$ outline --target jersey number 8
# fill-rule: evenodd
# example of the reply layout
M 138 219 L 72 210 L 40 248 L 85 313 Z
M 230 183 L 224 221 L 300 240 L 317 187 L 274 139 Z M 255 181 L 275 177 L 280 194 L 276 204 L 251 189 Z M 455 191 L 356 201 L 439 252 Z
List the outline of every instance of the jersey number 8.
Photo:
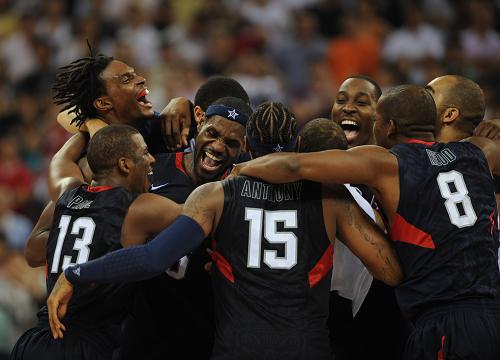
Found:
M 459 228 L 468 227 L 474 225 L 477 219 L 477 216 L 472 205 L 471 199 L 468 195 L 468 191 L 463 176 L 460 172 L 453 170 L 448 172 L 440 173 L 437 178 L 438 183 L 441 195 L 446 200 L 444 204 L 449 216 L 451 223 Z M 453 190 L 449 187 L 453 184 L 454 189 Z M 461 214 L 459 204 L 463 210 Z

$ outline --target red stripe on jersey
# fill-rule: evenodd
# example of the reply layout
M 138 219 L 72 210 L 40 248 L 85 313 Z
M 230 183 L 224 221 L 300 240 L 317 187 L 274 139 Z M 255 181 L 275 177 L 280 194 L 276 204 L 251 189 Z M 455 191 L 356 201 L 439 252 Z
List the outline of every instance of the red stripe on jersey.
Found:
M 334 245 L 330 244 L 323 254 L 319 260 L 311 270 L 308 274 L 310 288 L 314 287 L 316 284 L 320 282 L 333 266 L 333 246 Z
M 177 152 L 176 155 L 176 168 L 178 169 L 186 175 L 188 175 L 183 165 L 183 160 L 185 153 L 181 152 Z
M 409 223 L 400 215 L 396 213 L 391 229 L 391 237 L 393 241 L 398 241 L 407 243 L 415 245 L 421 247 L 431 249 L 435 249 L 435 245 L 431 235 L 421 230 L 413 225 Z
M 442 360 L 444 359 L 443 352 L 444 344 L 445 340 L 445 336 L 442 336 L 441 341 L 441 347 L 437 354 L 437 360 Z
M 232 267 L 228 261 L 218 252 L 214 250 L 211 255 L 212 259 L 214 263 L 222 274 L 232 283 L 235 281 L 234 276 L 232 272 Z
M 491 235 L 493 235 L 495 225 L 494 212 L 495 212 L 494 209 L 490 215 L 491 228 L 490 231 Z
M 406 142 L 408 143 L 413 143 L 422 144 L 427 146 L 431 146 L 437 143 L 433 141 L 431 142 L 426 141 L 417 139 L 411 139 Z
M 113 186 L 90 186 L 90 185 L 83 189 L 89 192 L 98 192 L 105 191 L 113 188 L 111 187 Z

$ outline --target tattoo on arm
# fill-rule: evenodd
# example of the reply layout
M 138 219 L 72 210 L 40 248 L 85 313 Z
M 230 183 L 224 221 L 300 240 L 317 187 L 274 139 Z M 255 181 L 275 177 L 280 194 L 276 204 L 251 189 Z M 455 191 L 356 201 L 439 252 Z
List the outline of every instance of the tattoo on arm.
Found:
M 209 199 L 213 192 L 212 189 L 211 184 L 207 184 L 199 187 L 189 196 L 185 204 L 184 203 L 183 214 L 192 218 L 197 221 L 204 230 L 209 233 L 212 228 L 215 213 L 214 209 L 209 207 Z

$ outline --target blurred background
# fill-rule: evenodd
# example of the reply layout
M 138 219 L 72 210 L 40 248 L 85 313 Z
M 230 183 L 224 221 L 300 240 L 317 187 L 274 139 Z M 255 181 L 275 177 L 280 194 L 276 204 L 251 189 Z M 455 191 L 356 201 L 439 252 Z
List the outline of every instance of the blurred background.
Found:
M 374 78 L 384 88 L 405 83 L 424 84 L 442 74 L 460 74 L 475 80 L 484 90 L 487 101 L 486 118 L 500 118 L 500 0 L 424 0 L 418 1 L 384 0 L 81 0 L 0 0 L 0 355 L 9 353 L 13 344 L 26 328 L 34 325 L 36 309 L 45 301 L 44 269 L 29 269 L 21 256 L 25 240 L 48 198 L 46 182 L 47 162 L 69 136 L 55 122 L 58 110 L 51 102 L 51 83 L 57 68 L 89 53 L 86 43 L 87 38 L 95 50 L 124 61 L 146 76 L 154 108 L 160 112 L 172 97 L 184 96 L 192 100 L 198 87 L 210 75 L 225 74 L 238 80 L 248 92 L 254 106 L 265 100 L 282 101 L 292 109 L 301 125 L 316 116 L 328 117 L 338 85 L 350 74 L 364 74 Z

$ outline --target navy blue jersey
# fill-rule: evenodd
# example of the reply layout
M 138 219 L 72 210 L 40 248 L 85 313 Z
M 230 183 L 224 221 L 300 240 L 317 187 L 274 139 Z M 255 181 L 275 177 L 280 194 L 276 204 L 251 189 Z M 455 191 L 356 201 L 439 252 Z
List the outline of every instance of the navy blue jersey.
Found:
M 184 203 L 188 196 L 196 187 L 196 186 L 188 175 L 186 170 L 183 164 L 183 160 L 186 153 L 182 152 L 175 153 L 168 153 L 160 154 L 155 157 L 156 161 L 153 165 L 153 174 L 150 179 L 151 185 L 150 192 L 166 197 L 180 204 Z
M 47 243 L 47 292 L 50 293 L 59 275 L 66 267 L 98 258 L 109 252 L 121 247 L 120 242 L 122 223 L 130 205 L 137 197 L 120 187 L 113 188 L 105 187 L 90 187 L 83 185 L 63 193 L 56 204 L 52 228 Z M 129 308 L 126 300 L 130 298 L 131 286 L 116 284 L 103 284 L 76 288 L 68 307 L 68 311 L 64 320 L 68 327 L 86 329 L 90 335 L 93 331 L 105 329 L 112 325 L 116 326 L 122 321 Z M 42 322 L 47 321 L 47 310 L 45 306 L 38 314 Z
M 400 199 L 396 215 L 391 226 L 391 234 L 403 267 L 405 278 L 403 282 L 396 290 L 397 299 L 403 313 L 412 318 L 431 307 L 463 299 L 471 298 L 494 297 L 499 288 L 498 247 L 497 212 L 494 191 L 494 182 L 483 153 L 479 148 L 469 142 L 455 142 L 447 144 L 425 144 L 417 143 L 397 145 L 390 150 L 396 155 L 399 163 Z
M 316 359 L 331 358 L 327 325 L 332 259 L 332 248 L 324 226 L 320 184 L 301 182 L 277 185 L 246 177 L 237 177 L 223 182 L 224 192 L 224 210 L 214 235 L 213 256 L 215 266 L 212 271 L 216 317 L 216 335 L 213 359 Z
M 209 274 L 203 266 L 211 261 L 206 249 L 211 244 L 207 240 L 202 246 L 185 256 L 175 265 L 162 274 L 152 279 L 141 282 L 140 291 L 136 296 L 137 305 L 134 307 L 133 318 L 128 320 L 126 327 L 122 358 L 127 359 L 146 358 L 151 359 L 178 358 L 182 357 L 203 359 L 209 357 L 212 349 L 214 328 L 213 316 L 212 287 Z M 178 203 L 183 203 L 196 187 L 188 175 L 183 163 L 184 152 L 157 155 L 154 166 L 150 192 L 170 199 Z

